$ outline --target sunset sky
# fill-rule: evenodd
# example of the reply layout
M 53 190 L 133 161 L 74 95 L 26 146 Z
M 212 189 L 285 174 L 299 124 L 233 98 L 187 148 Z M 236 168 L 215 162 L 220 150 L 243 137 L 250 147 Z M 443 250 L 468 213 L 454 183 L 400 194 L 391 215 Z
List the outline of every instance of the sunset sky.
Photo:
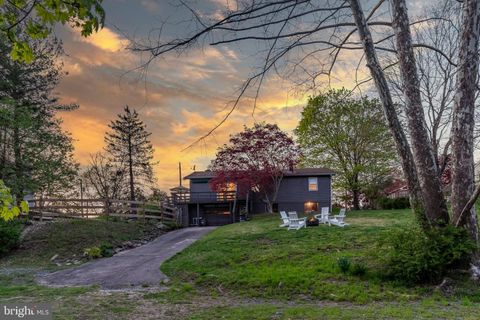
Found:
M 98 33 L 85 39 L 75 30 L 65 27 L 58 28 L 56 34 L 63 40 L 65 49 L 64 68 L 69 74 L 63 78 L 57 92 L 63 102 L 74 102 L 80 105 L 79 110 L 61 114 L 65 129 L 71 132 L 75 140 L 76 158 L 83 165 L 88 163 L 90 154 L 101 151 L 104 145 L 103 138 L 108 124 L 127 104 L 138 111 L 152 135 L 151 139 L 155 149 L 155 159 L 160 162 L 155 169 L 159 187 L 165 190 L 178 184 L 177 164 L 181 161 L 186 175 L 195 164 L 197 170 L 203 170 L 214 156 L 216 148 L 227 140 L 229 134 L 241 130 L 243 125 L 249 125 L 256 121 L 265 121 L 278 124 L 280 128 L 291 133 L 299 121 L 300 113 L 309 93 L 300 93 L 286 80 L 273 76 L 265 82 L 257 110 L 252 118 L 252 99 L 247 97 L 223 126 L 207 139 L 184 151 L 180 151 L 207 132 L 222 119 L 228 107 L 228 102 L 235 98 L 242 83 L 252 71 L 252 66 L 258 66 L 255 46 L 241 43 L 230 46 L 209 46 L 194 48 L 180 57 L 172 54 L 164 58 L 155 60 L 150 66 L 146 77 L 132 70 L 141 65 L 142 57 L 126 49 L 129 39 L 143 39 L 152 28 L 159 27 L 161 21 L 179 21 L 190 17 L 184 8 L 173 7 L 170 1 L 143 0 L 139 1 L 107 0 L 103 2 L 107 15 L 106 26 Z M 351 87 L 353 82 L 348 66 L 360 52 L 340 57 L 341 62 L 332 85 Z M 204 12 L 213 16 L 219 13 L 226 0 L 203 0 L 199 8 Z M 184 31 L 178 24 L 166 24 L 164 35 L 174 38 Z

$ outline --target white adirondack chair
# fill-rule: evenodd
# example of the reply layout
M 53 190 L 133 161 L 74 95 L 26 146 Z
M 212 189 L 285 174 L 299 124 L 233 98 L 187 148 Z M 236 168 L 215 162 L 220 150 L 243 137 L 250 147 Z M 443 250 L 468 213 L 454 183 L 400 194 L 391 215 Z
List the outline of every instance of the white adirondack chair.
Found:
M 346 216 L 346 209 L 344 208 L 343 207 L 340 211 L 339 215 L 335 215 L 333 219 L 330 219 L 330 223 L 337 226 L 342 227 L 349 225 L 343 221 Z
M 319 220 L 320 223 L 322 223 L 330 225 L 329 211 L 329 207 L 322 207 L 321 209 L 321 213 L 316 215 L 315 214 L 315 218 Z
M 289 218 L 286 212 L 284 211 L 280 211 L 281 219 L 283 223 L 278 227 L 285 227 L 289 226 L 290 222 Z
M 302 228 L 306 228 L 306 217 L 304 218 L 299 218 L 297 214 L 297 212 L 293 211 L 288 213 L 289 220 L 290 224 L 289 222 L 288 230 L 298 230 Z

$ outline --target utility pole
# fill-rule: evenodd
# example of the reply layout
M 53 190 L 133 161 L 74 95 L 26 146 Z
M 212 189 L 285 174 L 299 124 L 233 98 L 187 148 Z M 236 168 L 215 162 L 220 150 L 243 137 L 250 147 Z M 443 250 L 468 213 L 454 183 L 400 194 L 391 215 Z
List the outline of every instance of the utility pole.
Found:
M 182 184 L 182 172 L 181 163 L 180 161 L 178 165 L 179 167 L 179 185 L 181 188 Z

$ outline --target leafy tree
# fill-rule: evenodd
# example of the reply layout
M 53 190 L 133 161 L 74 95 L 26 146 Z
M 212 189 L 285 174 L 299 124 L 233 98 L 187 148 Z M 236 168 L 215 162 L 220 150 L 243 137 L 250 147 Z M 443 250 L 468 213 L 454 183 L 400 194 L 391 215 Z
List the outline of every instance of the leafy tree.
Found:
M 216 177 L 210 182 L 215 190 L 224 190 L 226 185 L 235 181 L 239 192 L 247 192 L 252 189 L 263 196 L 263 199 L 267 206 L 269 212 L 273 211 L 272 205 L 276 200 L 278 191 L 285 171 L 290 169 L 297 163 L 299 156 L 299 151 L 292 139 L 275 124 L 257 123 L 251 128 L 245 126 L 243 131 L 231 136 L 228 144 L 223 145 L 217 152 L 216 157 L 212 162 L 211 169 L 216 172 Z
M 19 207 L 17 205 L 15 197 L 11 195 L 10 190 L 4 183 L 1 179 L 0 181 L 0 219 L 6 221 L 12 220 L 22 212 L 28 212 L 28 206 L 25 201 L 21 201 Z
M 145 124 L 141 121 L 137 112 L 126 106 L 123 114 L 119 114 L 117 119 L 108 124 L 112 131 L 106 133 L 105 139 L 106 145 L 106 150 L 109 155 L 110 161 L 119 165 L 124 164 L 126 169 L 129 183 L 129 197 L 132 202 L 136 199 L 136 189 L 154 182 L 153 165 L 153 156 L 154 150 L 152 144 L 148 139 L 151 133 L 147 132 Z
M 30 44 L 36 54 L 36 58 L 29 64 L 14 60 L 7 54 L 10 49 L 8 41 L 0 42 L 0 116 L 0 141 L 2 147 L 0 153 L 0 177 L 5 180 L 8 185 L 12 186 L 12 191 L 19 199 L 27 192 L 55 193 L 70 188 L 78 166 L 73 159 L 73 150 L 72 137 L 61 129 L 61 120 L 56 117 L 57 112 L 76 109 L 77 105 L 60 105 L 53 91 L 62 76 L 62 65 L 58 60 L 63 52 L 59 41 L 49 37 L 48 41 L 32 41 Z
M 395 158 L 393 142 L 378 101 L 366 98 L 355 99 L 351 97 L 351 91 L 343 90 L 331 90 L 324 94 L 310 98 L 302 113 L 302 118 L 295 132 L 304 155 L 302 162 L 307 165 L 318 165 L 330 167 L 337 172 L 336 181 L 337 186 L 347 191 L 352 195 L 354 208 L 359 209 L 360 194 L 372 186 L 379 185 L 389 175 Z
M 105 13 L 101 5 L 102 0 L 74 0 L 70 1 L 58 0 L 0 0 L 0 37 L 9 40 L 11 49 L 10 52 L 12 59 L 27 62 L 31 62 L 35 56 L 35 52 L 31 45 L 30 40 L 46 39 L 52 31 L 52 29 L 56 23 L 67 24 L 73 27 L 80 29 L 82 36 L 89 36 L 103 26 L 105 18 Z

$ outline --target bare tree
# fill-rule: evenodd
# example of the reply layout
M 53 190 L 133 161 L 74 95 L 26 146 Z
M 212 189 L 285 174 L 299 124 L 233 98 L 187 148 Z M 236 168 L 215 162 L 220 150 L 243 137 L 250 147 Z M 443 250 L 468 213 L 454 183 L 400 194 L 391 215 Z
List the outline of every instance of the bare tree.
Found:
M 187 37 L 163 41 L 161 35 L 153 42 L 133 43 L 132 50 L 149 53 L 148 62 L 160 56 L 174 51 L 179 52 L 206 41 L 211 45 L 225 45 L 238 42 L 251 41 L 265 45 L 265 49 L 258 52 L 263 55 L 262 63 L 245 82 L 240 89 L 238 97 L 225 117 L 232 113 L 241 98 L 252 90 L 255 98 L 254 108 L 265 77 L 271 74 L 284 75 L 292 79 L 299 74 L 306 75 L 314 87 L 323 76 L 327 81 L 333 76 L 335 67 L 341 64 L 339 56 L 346 51 L 360 52 L 358 64 L 362 64 L 365 59 L 371 78 L 358 82 L 357 87 L 366 81 L 373 80 L 400 158 L 404 174 L 410 188 L 412 205 L 424 228 L 442 226 L 450 221 L 441 188 L 440 173 L 437 166 L 436 153 L 428 127 L 422 102 L 421 81 L 417 67 L 414 50 L 427 49 L 436 53 L 457 69 L 457 87 L 455 97 L 453 133 L 454 184 L 458 189 L 451 198 L 457 220 L 471 222 L 459 223 L 473 235 L 478 233 L 476 224 L 470 219 L 463 218 L 462 214 L 473 192 L 473 142 L 473 102 L 477 91 L 476 82 L 478 59 L 478 10 L 476 0 L 465 0 L 461 3 L 463 17 L 460 27 L 459 56 L 456 63 L 444 52 L 432 43 L 412 42 L 411 27 L 438 19 L 431 16 L 410 21 L 405 0 L 380 0 L 363 8 L 359 0 L 333 1 L 289 0 L 260 1 L 236 1 L 236 5 L 224 11 L 221 19 L 208 18 L 185 1 L 178 1 L 189 10 L 197 23 L 198 29 Z M 399 117 L 385 72 L 390 66 L 380 64 L 380 58 L 389 54 L 398 66 L 401 77 L 400 87 L 403 94 L 405 121 L 408 127 L 409 141 Z M 460 183 L 468 186 L 460 192 Z M 308 82 L 298 81 L 302 85 Z
M 83 175 L 87 185 L 87 187 L 91 188 L 98 197 L 105 199 L 121 199 L 126 197 L 127 193 L 127 189 L 125 188 L 126 182 L 126 170 L 125 165 L 116 163 L 110 162 L 105 154 L 101 153 L 97 153 L 91 156 L 90 163 Z
M 419 48 L 415 53 L 415 57 L 419 79 L 419 85 L 429 137 L 438 167 L 439 175 L 445 170 L 445 159 L 450 151 L 451 143 L 450 134 L 453 104 L 453 98 L 455 93 L 456 75 L 456 66 L 448 61 L 456 63 L 458 55 L 459 31 L 460 21 L 458 13 L 461 5 L 454 1 L 445 0 L 438 2 L 433 6 L 427 8 L 428 15 L 434 19 L 427 21 L 420 26 L 412 26 L 412 36 L 415 42 L 424 43 L 441 50 L 442 54 L 436 51 L 425 48 Z M 400 74 L 394 58 L 386 57 L 382 62 L 393 67 L 386 70 L 386 74 L 392 91 L 393 98 L 400 106 L 405 104 Z M 400 113 L 401 120 L 405 114 Z M 426 21 L 429 17 L 422 16 Z M 400 112 L 404 111 L 400 108 Z
M 469 231 L 473 239 L 478 242 L 478 230 L 477 215 L 473 206 L 467 207 L 470 199 L 474 193 L 475 184 L 474 167 L 474 143 L 473 139 L 475 120 L 475 100 L 477 89 L 477 84 L 479 57 L 478 50 L 480 31 L 480 4 L 476 1 L 463 1 L 463 18 L 460 40 L 457 77 L 457 87 L 455 95 L 452 130 L 453 169 L 452 174 L 452 204 L 453 218 L 455 225 L 460 225 Z

